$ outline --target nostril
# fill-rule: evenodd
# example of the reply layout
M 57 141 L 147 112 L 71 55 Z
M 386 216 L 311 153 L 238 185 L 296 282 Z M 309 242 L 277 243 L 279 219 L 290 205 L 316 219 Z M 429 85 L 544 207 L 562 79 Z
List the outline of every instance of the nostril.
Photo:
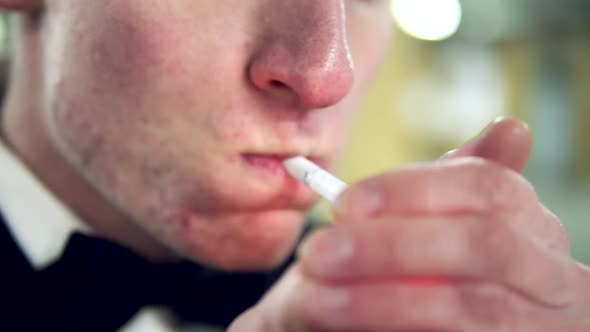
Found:
M 271 87 L 275 88 L 284 89 L 289 87 L 284 83 L 278 80 L 272 80 L 270 83 L 270 85 Z

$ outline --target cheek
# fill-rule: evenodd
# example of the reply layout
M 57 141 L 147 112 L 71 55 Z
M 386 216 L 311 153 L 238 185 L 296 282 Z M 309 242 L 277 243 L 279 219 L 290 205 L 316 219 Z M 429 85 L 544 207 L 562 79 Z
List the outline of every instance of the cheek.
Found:
M 68 37 L 64 47 L 64 57 L 70 61 L 63 65 L 58 80 L 67 86 L 61 90 L 74 96 L 56 96 L 54 102 L 65 103 L 60 99 L 81 101 L 80 105 L 63 105 L 55 109 L 67 110 L 61 117 L 64 123 L 79 122 L 77 127 L 92 126 L 101 128 L 95 129 L 119 138 L 124 137 L 132 141 L 136 139 L 148 143 L 142 135 L 147 135 L 164 140 L 187 134 L 187 123 L 206 123 L 203 119 L 207 114 L 196 110 L 216 109 L 218 105 L 212 105 L 208 99 L 196 100 L 195 91 L 215 84 L 206 78 L 211 75 L 195 75 L 195 63 L 205 61 L 208 55 L 198 49 L 193 37 L 192 24 L 185 19 L 171 3 L 166 9 L 152 1 L 127 0 L 123 1 L 110 1 L 103 8 L 97 5 L 100 1 L 76 9 L 75 22 L 69 25 Z M 200 134 L 200 129 L 189 134 Z
M 122 88 L 143 87 L 165 87 L 165 77 L 174 77 L 176 83 L 183 77 L 192 61 L 187 56 L 188 51 L 191 47 L 189 38 L 190 33 L 186 33 L 186 24 L 180 19 L 172 19 L 165 17 L 156 18 L 141 12 L 128 10 L 115 12 L 111 17 L 106 17 L 104 22 L 95 22 L 97 26 L 89 28 L 91 34 L 88 40 L 88 48 L 87 52 L 91 59 L 91 67 L 95 76 L 102 78 Z
M 247 110 L 245 105 L 241 105 L 239 101 L 228 98 L 221 96 L 215 96 L 215 101 L 210 102 L 213 111 L 208 113 L 206 119 L 201 119 L 202 123 L 207 123 L 210 127 L 209 133 L 213 136 L 208 139 L 212 142 L 220 146 L 223 142 L 234 144 L 241 142 L 247 142 L 252 130 L 256 128 L 252 122 L 252 117 Z M 217 86 L 223 87 L 222 84 Z M 198 122 L 198 119 L 193 120 Z
M 85 79 L 108 105 L 117 103 L 114 108 L 120 111 L 118 122 L 134 120 L 143 121 L 157 128 L 167 127 L 173 131 L 182 131 L 185 135 L 189 123 L 200 130 L 189 133 L 204 136 L 223 135 L 223 141 L 242 139 L 244 131 L 242 110 L 234 109 L 231 98 L 224 97 L 236 95 L 228 92 L 234 87 L 226 82 L 238 82 L 234 76 L 240 60 L 229 54 L 237 53 L 229 47 L 235 42 L 227 37 L 220 38 L 214 33 L 203 33 L 203 26 L 222 33 L 218 20 L 192 5 L 186 8 L 190 2 L 176 1 L 164 6 L 161 1 L 149 1 L 130 0 L 113 2 L 112 7 L 101 19 L 89 24 L 86 30 L 90 37 L 78 36 L 84 46 L 76 58 L 85 58 L 80 66 L 89 74 Z M 226 30 L 232 38 L 239 38 Z M 235 128 L 231 133 L 228 128 Z

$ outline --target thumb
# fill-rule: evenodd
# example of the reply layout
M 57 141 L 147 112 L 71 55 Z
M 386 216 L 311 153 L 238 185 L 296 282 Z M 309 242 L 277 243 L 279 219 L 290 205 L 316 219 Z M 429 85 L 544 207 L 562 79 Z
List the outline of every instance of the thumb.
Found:
M 532 138 L 530 130 L 524 122 L 515 119 L 507 118 L 503 118 L 495 121 L 485 129 L 483 133 L 460 148 L 447 153 L 440 158 L 444 160 L 463 157 L 477 157 L 482 158 L 499 163 L 518 172 L 523 170 L 529 158 L 532 146 Z

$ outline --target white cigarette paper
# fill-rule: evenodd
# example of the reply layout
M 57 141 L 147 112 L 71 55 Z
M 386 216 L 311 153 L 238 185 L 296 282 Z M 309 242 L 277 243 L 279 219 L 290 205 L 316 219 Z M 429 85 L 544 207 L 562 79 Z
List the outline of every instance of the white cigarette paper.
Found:
M 334 203 L 337 198 L 348 186 L 347 184 L 328 172 L 304 157 L 300 156 L 288 159 L 283 162 L 285 167 L 291 175 L 305 184 L 324 198 L 333 203 Z

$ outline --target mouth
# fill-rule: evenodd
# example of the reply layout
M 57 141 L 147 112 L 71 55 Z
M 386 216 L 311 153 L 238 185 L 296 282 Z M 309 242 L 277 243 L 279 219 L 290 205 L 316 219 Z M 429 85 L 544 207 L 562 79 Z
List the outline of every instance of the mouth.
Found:
M 289 158 L 293 157 L 293 155 L 279 154 L 271 154 L 249 153 L 241 155 L 246 163 L 255 168 L 271 173 L 279 175 L 286 173 L 283 163 L 283 161 Z
M 243 160 L 249 165 L 260 170 L 276 175 L 287 175 L 288 173 L 283 163 L 287 159 L 298 156 L 299 155 L 294 154 L 262 153 L 243 153 L 242 156 Z M 309 159 L 317 164 L 321 165 L 325 165 L 325 161 L 321 158 L 310 156 L 305 156 Z
M 283 163 L 287 159 L 297 156 L 301 156 L 301 154 L 291 153 L 259 152 L 241 153 L 240 158 L 242 162 L 244 173 L 242 173 L 244 180 L 248 182 L 253 190 L 253 195 L 256 194 L 256 190 L 265 193 L 273 203 L 264 203 L 268 205 L 276 204 L 277 206 L 301 209 L 307 209 L 317 201 L 317 195 L 307 185 L 290 175 Z M 304 156 L 320 166 L 328 164 L 324 158 L 306 155 Z

